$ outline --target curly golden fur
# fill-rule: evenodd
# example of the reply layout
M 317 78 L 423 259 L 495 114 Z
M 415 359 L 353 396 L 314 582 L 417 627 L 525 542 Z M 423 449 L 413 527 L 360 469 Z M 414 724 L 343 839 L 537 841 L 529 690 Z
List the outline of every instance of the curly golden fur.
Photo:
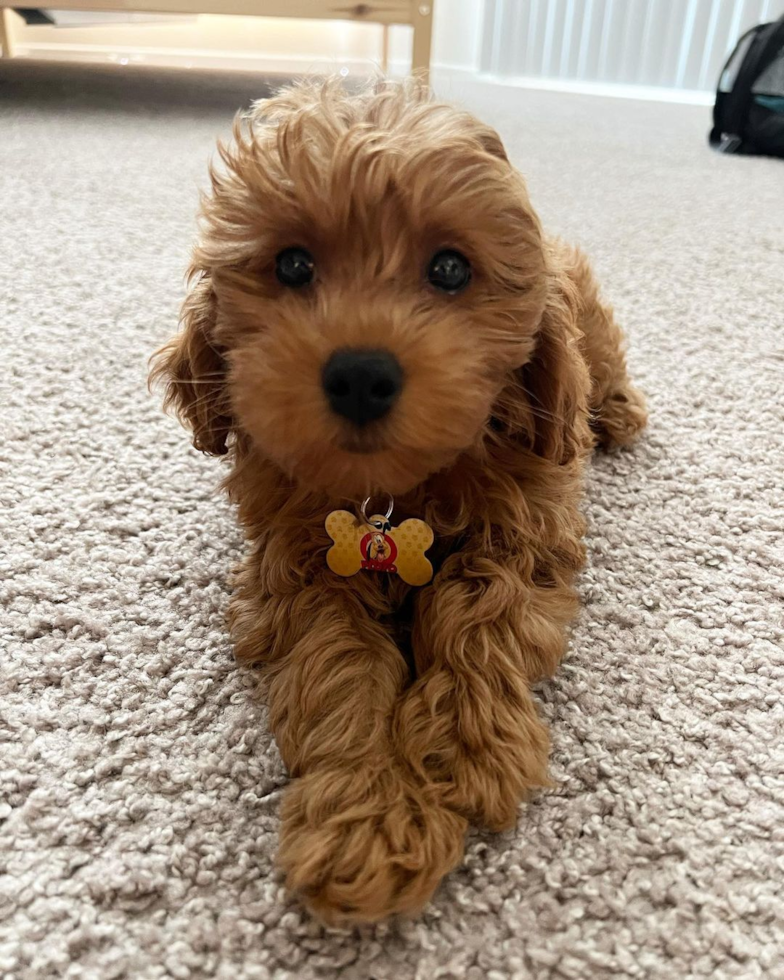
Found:
M 421 86 L 381 83 L 352 96 L 331 83 L 287 88 L 240 118 L 211 175 L 180 334 L 158 354 L 152 376 L 168 383 L 166 400 L 192 428 L 196 448 L 229 457 L 228 492 L 237 503 L 249 546 L 232 601 L 230 620 L 238 661 L 262 669 L 276 739 L 292 778 L 283 807 L 279 860 L 290 888 L 327 922 L 371 921 L 423 907 L 442 877 L 460 861 L 467 821 L 498 829 L 513 826 L 520 800 L 547 781 L 548 736 L 531 695 L 532 682 L 555 671 L 577 603 L 572 581 L 584 558 L 579 507 L 585 460 L 594 443 L 629 444 L 646 422 L 643 399 L 628 381 L 620 332 L 582 254 L 544 237 L 521 177 L 510 164 L 498 135 L 466 113 L 433 100 Z M 433 583 L 414 591 L 395 576 L 362 573 L 345 580 L 328 571 L 325 516 L 374 492 L 394 493 L 397 518 L 424 517 L 435 531 Z M 359 432 L 331 410 L 322 390 L 322 368 L 333 351 L 356 347 L 391 350 L 402 368 L 406 386 L 390 415 Z M 469 257 L 474 275 L 467 289 L 449 296 L 428 285 L 423 272 L 432 253 L 448 246 Z M 288 246 L 306 247 L 316 259 L 316 279 L 306 289 L 286 289 L 275 277 L 275 256 Z

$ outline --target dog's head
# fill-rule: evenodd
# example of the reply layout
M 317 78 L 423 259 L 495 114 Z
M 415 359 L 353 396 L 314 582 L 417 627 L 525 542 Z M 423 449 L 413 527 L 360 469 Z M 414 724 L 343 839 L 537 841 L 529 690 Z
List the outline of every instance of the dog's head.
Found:
M 194 255 L 194 285 L 184 307 L 184 330 L 160 355 L 155 372 L 169 382 L 168 398 L 193 427 L 196 447 L 213 454 L 225 453 L 233 431 L 241 433 L 300 484 L 338 496 L 407 491 L 481 441 L 488 432 L 495 403 L 537 347 L 548 289 L 542 234 L 522 179 L 509 163 L 498 135 L 465 113 L 434 101 L 417 87 L 382 84 L 363 94 L 348 96 L 334 85 L 296 87 L 258 105 L 235 125 L 233 142 L 220 148 L 221 163 L 212 169 L 212 190 L 202 203 L 202 237 Z

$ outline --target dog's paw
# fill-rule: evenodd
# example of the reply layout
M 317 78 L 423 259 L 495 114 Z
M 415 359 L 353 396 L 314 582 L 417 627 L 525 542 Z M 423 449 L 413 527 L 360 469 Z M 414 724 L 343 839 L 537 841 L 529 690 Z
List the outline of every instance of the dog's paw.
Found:
M 647 424 L 647 413 L 644 396 L 629 384 L 621 389 L 609 392 L 602 405 L 596 421 L 600 444 L 608 449 L 618 446 L 625 446 L 633 443 Z
M 537 789 L 552 785 L 548 777 L 549 736 L 546 727 L 539 718 L 532 700 L 524 687 L 514 696 L 492 700 L 490 693 L 478 702 L 453 691 L 451 697 L 446 697 L 441 674 L 414 684 L 399 704 L 393 727 L 398 754 L 408 765 L 418 784 L 427 786 L 443 806 L 457 813 L 474 824 L 494 831 L 507 830 L 515 825 L 520 805 Z M 440 710 L 434 713 L 434 703 Z
M 286 874 L 287 886 L 326 924 L 343 926 L 356 923 L 380 921 L 392 914 L 415 914 L 426 904 L 442 878 L 461 860 L 466 823 L 461 817 L 429 801 L 390 767 L 367 771 L 317 771 L 294 781 L 284 801 L 278 862 Z
M 496 832 L 512 829 L 516 824 L 521 803 L 526 802 L 535 791 L 552 785 L 547 773 L 548 756 L 547 745 L 544 740 L 542 745 L 518 746 L 510 748 L 509 755 L 500 757 L 494 752 L 465 755 L 457 761 L 455 774 L 451 780 L 440 784 L 442 804 L 467 817 L 475 825 Z

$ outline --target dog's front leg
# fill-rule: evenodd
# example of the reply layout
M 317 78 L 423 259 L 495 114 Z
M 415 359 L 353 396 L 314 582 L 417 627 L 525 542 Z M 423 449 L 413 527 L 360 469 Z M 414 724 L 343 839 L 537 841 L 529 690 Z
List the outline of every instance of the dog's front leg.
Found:
M 552 672 L 563 654 L 565 626 L 577 609 L 570 583 L 580 556 L 579 542 L 575 539 L 571 561 L 523 548 L 505 553 L 474 543 L 448 559 L 432 586 L 420 594 L 413 643 L 420 677 L 399 702 L 394 730 L 398 751 L 421 781 L 438 787 L 443 803 L 476 823 L 500 830 L 514 824 L 519 803 L 533 787 L 545 785 L 549 742 L 545 726 L 538 717 L 530 686 L 535 680 Z
M 396 912 L 415 912 L 427 901 L 440 880 L 461 858 L 466 821 L 440 804 L 437 794 L 419 786 L 394 760 L 391 744 L 391 714 L 408 675 L 405 662 L 389 635 L 367 609 L 351 584 L 327 571 L 297 587 L 274 589 L 250 610 L 248 589 L 240 590 L 234 616 L 240 658 L 259 659 L 267 675 L 270 723 L 293 780 L 283 804 L 279 859 L 289 885 L 322 919 L 334 924 L 378 920 Z

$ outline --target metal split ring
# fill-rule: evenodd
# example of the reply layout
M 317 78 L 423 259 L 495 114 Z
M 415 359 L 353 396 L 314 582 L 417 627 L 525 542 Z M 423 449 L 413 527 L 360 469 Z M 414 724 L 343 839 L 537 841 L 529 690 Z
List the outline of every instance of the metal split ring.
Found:
M 374 498 L 373 496 L 368 496 L 363 502 L 361 506 L 361 515 L 365 522 L 370 526 L 377 526 L 372 524 L 367 512 L 367 508 Z M 389 525 L 389 520 L 394 508 L 394 500 L 391 494 L 387 494 L 388 500 L 388 507 L 385 515 L 384 516 L 384 525 Z M 377 529 L 382 530 L 383 526 Z

